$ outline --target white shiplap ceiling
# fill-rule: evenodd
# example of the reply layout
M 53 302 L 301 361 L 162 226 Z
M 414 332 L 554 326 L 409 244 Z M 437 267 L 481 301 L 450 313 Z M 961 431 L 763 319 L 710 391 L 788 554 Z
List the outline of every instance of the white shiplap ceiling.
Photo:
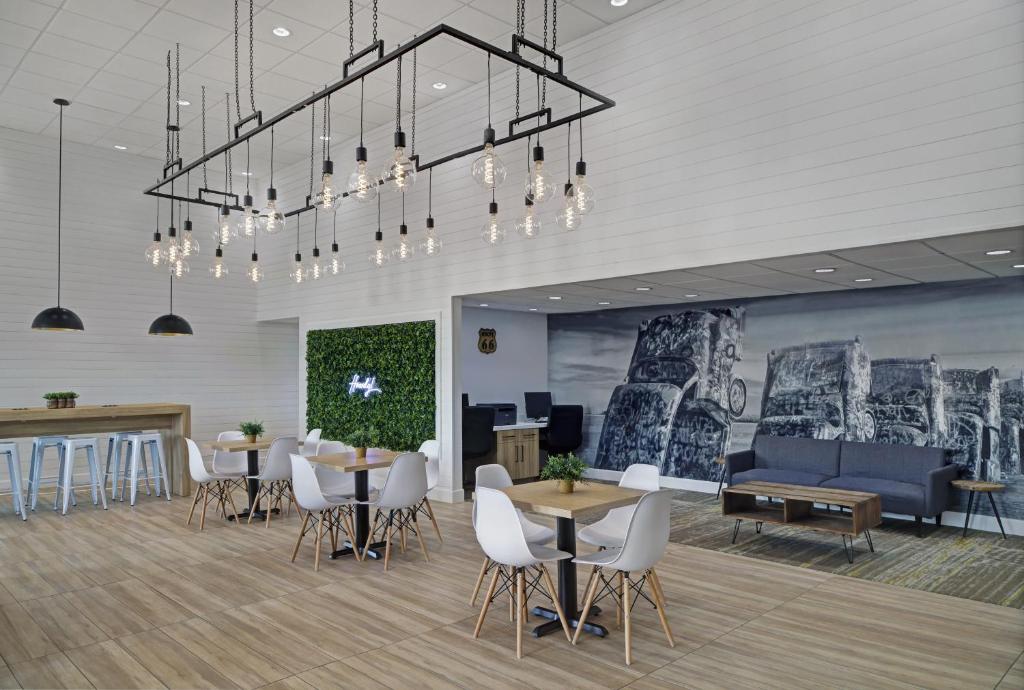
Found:
M 1024 278 L 1024 226 L 916 241 L 872 246 L 826 253 L 796 255 L 753 262 L 737 263 L 510 291 L 474 294 L 463 297 L 465 306 L 486 305 L 491 308 L 546 313 L 564 313 L 652 305 L 707 302 L 722 300 L 853 289 L 865 289 L 923 283 L 1019 276 Z M 987 255 L 993 250 L 1010 250 L 1009 254 Z M 816 273 L 815 269 L 835 269 L 829 273 Z
M 72 141 L 106 147 L 125 146 L 128 152 L 158 158 L 164 157 L 166 52 L 181 42 L 182 99 L 192 104 L 181 108 L 181 124 L 191 134 L 197 134 L 201 84 L 206 86 L 210 147 L 224 141 L 224 92 L 233 92 L 233 0 L 1 0 L 0 5 L 0 126 L 35 133 L 56 135 L 55 97 L 69 98 L 74 105 L 65 118 L 65 136 Z M 275 114 L 322 85 L 341 77 L 341 62 L 348 54 L 348 3 L 343 0 L 257 0 L 254 18 L 256 103 L 265 115 Z M 380 0 L 379 33 L 388 49 L 441 22 L 508 48 L 515 21 L 515 0 Z M 475 51 L 442 40 L 420 49 L 417 97 L 423 105 L 485 79 L 486 64 Z M 558 10 L 558 42 L 562 45 L 656 3 L 657 0 L 631 0 L 623 7 L 613 7 L 608 0 L 561 0 Z M 366 125 L 369 129 L 394 117 L 394 82 L 382 75 L 377 83 L 367 83 Z M 350 94 L 337 94 L 332 106 L 332 124 L 342 136 L 358 132 L 358 99 Z M 284 165 L 300 160 L 309 153 L 308 127 L 280 137 L 279 157 Z M 248 114 L 248 2 L 240 1 L 242 112 Z M 372 15 L 369 0 L 357 0 L 355 16 L 356 50 L 370 43 Z M 539 42 L 542 31 L 542 2 L 527 1 L 528 35 Z M 273 34 L 274 27 L 286 27 L 292 34 L 281 39 Z M 449 84 L 442 92 L 431 87 L 438 80 Z

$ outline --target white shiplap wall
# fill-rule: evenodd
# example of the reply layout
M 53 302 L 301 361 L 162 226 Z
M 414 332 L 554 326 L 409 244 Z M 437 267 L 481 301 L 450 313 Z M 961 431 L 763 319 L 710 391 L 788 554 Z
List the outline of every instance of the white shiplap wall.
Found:
M 63 305 L 74 310 L 84 321 L 85 333 L 34 332 L 28 327 L 37 312 L 55 303 L 56 191 L 57 141 L 0 127 L 0 407 L 40 406 L 42 393 L 52 390 L 76 390 L 83 404 L 171 401 L 192 405 L 192 436 L 205 441 L 223 429 L 234 429 L 242 418 L 262 418 L 270 434 L 296 433 L 297 384 L 294 367 L 298 356 L 297 322 L 256 322 L 256 292 L 238 276 L 227 285 L 216 285 L 206 272 L 213 247 L 208 235 L 213 211 L 193 215 L 203 252 L 189 276 L 175 285 L 175 312 L 187 317 L 196 332 L 192 338 L 159 338 L 146 334 L 151 320 L 168 310 L 168 275 L 151 271 L 142 260 L 155 226 L 155 200 L 140 193 L 159 163 L 115 151 L 65 143 L 64 159 Z M 161 209 L 161 226 L 170 222 L 166 202 Z M 74 103 L 65 118 L 74 118 Z
M 1003 0 L 687 0 L 660 4 L 563 48 L 568 75 L 619 101 L 616 108 L 587 120 L 584 146 L 599 206 L 578 234 L 559 233 L 547 208 L 545 237 L 529 243 L 512 236 L 500 249 L 486 247 L 477 239 L 489 198 L 469 182 L 468 159 L 435 170 L 433 207 L 446 247 L 442 258 L 372 272 L 366 260 L 376 223 L 375 209 L 346 204 L 340 216 L 340 242 L 349 255 L 349 272 L 340 280 L 295 288 L 286 279 L 294 234 L 278 240 L 259 299 L 260 319 L 300 318 L 300 323 L 329 319 L 356 320 L 397 312 L 441 310 L 447 362 L 458 359 L 458 320 L 453 295 L 823 251 L 1016 225 L 1024 222 L 1024 2 Z M 478 140 L 485 121 L 485 89 L 482 85 L 441 100 L 418 113 L 418 150 L 426 159 Z M 455 476 L 451 460 L 459 451 L 450 392 L 459 390 L 457 366 L 444 374 L 442 417 L 444 466 Z M 498 150 L 513 172 L 498 196 L 507 218 L 515 216 L 527 146 L 516 144 Z M 300 166 L 278 175 L 285 205 L 294 206 L 305 193 L 309 170 Z M 506 71 L 493 81 L 498 130 L 511 108 L 512 73 Z M 565 133 L 545 136 L 548 165 L 560 182 L 565 173 Z M 424 179 L 406 203 L 410 227 L 419 233 L 426 208 Z M 389 127 L 367 136 L 371 157 L 381 167 L 389 150 Z M 354 142 L 337 143 L 334 158 L 343 179 L 350 167 Z M 398 205 L 393 196 L 384 205 L 386 239 L 397 236 Z M 558 112 L 577 104 L 552 88 L 550 98 Z M 302 240 L 307 253 L 311 243 L 308 223 Z

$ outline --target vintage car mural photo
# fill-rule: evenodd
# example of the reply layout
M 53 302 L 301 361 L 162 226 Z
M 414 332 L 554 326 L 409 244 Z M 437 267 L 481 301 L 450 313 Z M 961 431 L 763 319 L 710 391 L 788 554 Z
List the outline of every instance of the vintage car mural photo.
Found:
M 933 354 L 929 359 L 899 358 L 876 359 L 871 361 L 871 389 L 869 397 L 870 409 L 876 425 L 873 440 L 877 442 L 921 446 L 944 446 L 947 433 L 947 425 L 941 363 L 938 356 Z

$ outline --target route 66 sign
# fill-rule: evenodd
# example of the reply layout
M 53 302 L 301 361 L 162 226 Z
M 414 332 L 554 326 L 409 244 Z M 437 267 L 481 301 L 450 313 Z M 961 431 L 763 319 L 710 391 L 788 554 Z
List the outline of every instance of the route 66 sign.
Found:
M 478 332 L 478 350 L 484 354 L 492 354 L 497 350 L 496 335 L 496 330 L 492 328 L 481 328 Z

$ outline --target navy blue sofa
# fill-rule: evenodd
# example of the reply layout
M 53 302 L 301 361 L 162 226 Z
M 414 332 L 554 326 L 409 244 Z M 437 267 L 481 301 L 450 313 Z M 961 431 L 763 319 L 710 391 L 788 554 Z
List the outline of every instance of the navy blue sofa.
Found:
M 950 481 L 957 478 L 958 465 L 948 463 L 948 452 L 943 448 L 757 435 L 750 450 L 726 455 L 726 479 L 730 486 L 750 481 L 762 481 L 869 492 L 880 495 L 882 511 L 915 516 L 920 537 L 923 516 L 934 518 L 937 525 L 941 523 L 941 514 L 948 506 L 950 495 Z

